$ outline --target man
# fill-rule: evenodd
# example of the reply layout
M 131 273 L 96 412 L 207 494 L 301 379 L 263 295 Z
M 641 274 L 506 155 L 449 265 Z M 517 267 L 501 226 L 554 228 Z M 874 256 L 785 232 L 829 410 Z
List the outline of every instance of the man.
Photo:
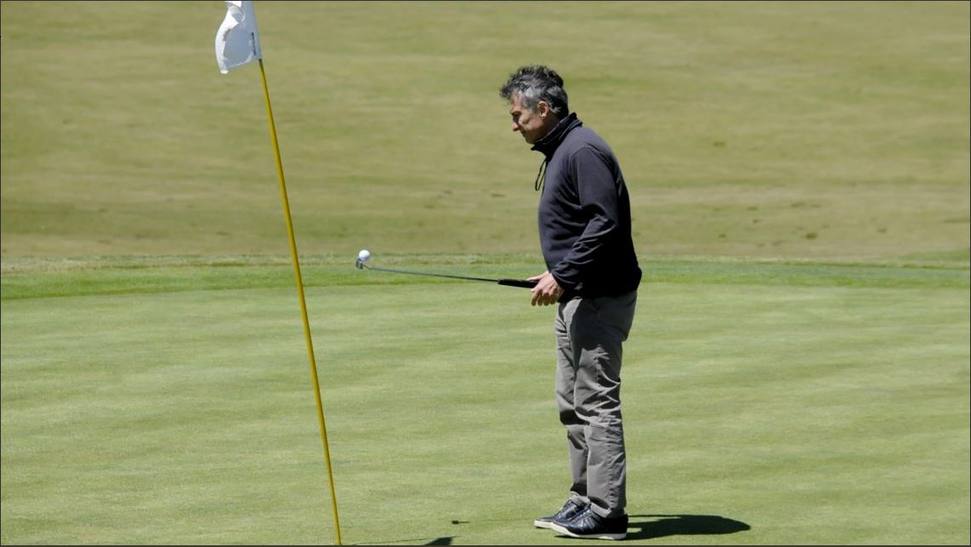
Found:
M 641 274 L 632 241 L 629 195 L 617 160 L 607 144 L 569 111 L 567 94 L 559 74 L 545 66 L 524 66 L 511 75 L 499 94 L 508 101 L 513 130 L 545 156 L 536 180 L 536 189 L 541 191 L 538 209 L 540 240 L 547 271 L 530 279 L 538 282 L 531 295 L 531 305 L 558 304 L 554 325 L 557 352 L 556 399 L 561 422 L 566 428 L 572 482 L 568 499 L 557 513 L 536 520 L 533 525 L 575 538 L 624 539 L 627 530 L 626 499 L 626 461 L 620 401 L 620 376 L 622 348 L 632 324 Z

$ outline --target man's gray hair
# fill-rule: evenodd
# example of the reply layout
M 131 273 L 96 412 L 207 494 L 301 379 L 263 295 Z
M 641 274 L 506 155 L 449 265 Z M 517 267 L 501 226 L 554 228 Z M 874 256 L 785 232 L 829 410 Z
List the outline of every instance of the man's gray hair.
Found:
M 533 111 L 540 101 L 546 102 L 558 118 L 564 118 L 569 114 L 568 97 L 563 85 L 563 80 L 554 70 L 542 65 L 527 65 L 520 68 L 512 74 L 500 90 L 500 97 L 512 102 L 514 95 L 520 95 L 524 106 Z

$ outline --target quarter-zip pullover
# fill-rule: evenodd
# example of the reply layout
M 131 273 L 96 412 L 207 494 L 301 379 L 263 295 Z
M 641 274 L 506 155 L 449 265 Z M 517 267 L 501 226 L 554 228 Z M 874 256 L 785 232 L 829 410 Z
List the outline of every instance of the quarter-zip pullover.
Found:
M 538 221 L 542 252 L 549 271 L 565 291 L 559 300 L 566 301 L 576 296 L 591 297 L 623 295 L 638 288 L 642 273 L 638 265 L 631 234 L 631 217 L 629 196 L 619 163 L 607 143 L 592 130 L 584 126 L 572 112 L 531 148 L 544 154 L 545 172 L 537 183 L 542 189 L 538 210 Z

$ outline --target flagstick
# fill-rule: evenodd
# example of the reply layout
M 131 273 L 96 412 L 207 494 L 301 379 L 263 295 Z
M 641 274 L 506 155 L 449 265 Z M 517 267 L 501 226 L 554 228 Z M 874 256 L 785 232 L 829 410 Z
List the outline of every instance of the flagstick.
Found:
M 317 410 L 317 414 L 330 488 L 336 535 L 336 544 L 341 545 L 342 541 L 334 481 L 326 426 L 314 352 L 309 323 L 299 262 L 282 163 L 263 62 L 260 57 L 259 62 L 269 124 L 270 134 L 275 153 L 276 166 L 279 178 L 281 200 L 285 217 L 289 239 L 290 251 L 292 256 L 299 299 L 312 381 Z

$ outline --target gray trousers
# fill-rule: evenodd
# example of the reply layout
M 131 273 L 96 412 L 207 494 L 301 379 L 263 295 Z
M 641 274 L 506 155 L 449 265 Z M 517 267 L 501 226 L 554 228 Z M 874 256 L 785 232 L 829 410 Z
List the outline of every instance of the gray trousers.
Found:
M 636 303 L 636 291 L 619 297 L 575 298 L 558 304 L 555 326 L 557 352 L 556 399 L 561 423 L 566 427 L 572 480 L 571 497 L 585 503 L 590 503 L 594 512 L 608 518 L 624 514 L 626 503 L 626 460 L 620 398 L 622 343 L 627 339 L 633 320 Z

